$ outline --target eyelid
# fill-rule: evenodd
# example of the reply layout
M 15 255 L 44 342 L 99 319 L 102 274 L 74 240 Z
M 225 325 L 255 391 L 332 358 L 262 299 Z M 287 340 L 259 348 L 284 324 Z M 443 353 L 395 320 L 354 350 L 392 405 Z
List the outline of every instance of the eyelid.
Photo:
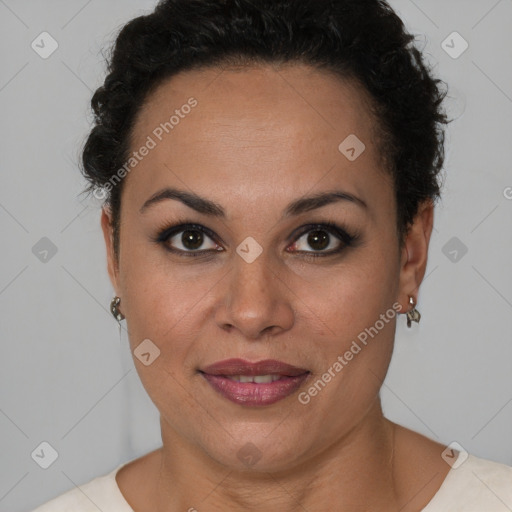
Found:
M 290 241 L 295 241 L 303 235 L 316 229 L 319 230 L 324 230 L 340 239 L 343 243 L 348 244 L 354 241 L 358 238 L 358 234 L 351 234 L 347 228 L 343 227 L 343 225 L 330 221 L 325 221 L 321 222 L 311 223 L 303 225 L 295 230 L 290 237 Z
M 197 230 L 204 233 L 214 241 L 217 243 L 222 242 L 222 244 L 226 243 L 224 242 L 221 237 L 205 226 L 195 223 L 184 220 L 178 220 L 170 225 L 166 224 L 158 230 L 158 234 L 155 240 L 156 241 L 164 242 L 173 236 L 183 231 L 190 230 Z

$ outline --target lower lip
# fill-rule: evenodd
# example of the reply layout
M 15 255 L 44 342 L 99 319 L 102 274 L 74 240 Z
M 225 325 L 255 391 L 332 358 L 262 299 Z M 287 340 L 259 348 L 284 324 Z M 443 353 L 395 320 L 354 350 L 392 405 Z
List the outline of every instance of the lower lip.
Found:
M 272 404 L 281 400 L 289 396 L 295 392 L 307 378 L 309 373 L 297 376 L 290 377 L 284 376 L 279 380 L 269 383 L 243 383 L 232 380 L 224 376 L 202 373 L 203 376 L 213 389 L 229 400 L 239 405 L 256 406 L 263 406 Z

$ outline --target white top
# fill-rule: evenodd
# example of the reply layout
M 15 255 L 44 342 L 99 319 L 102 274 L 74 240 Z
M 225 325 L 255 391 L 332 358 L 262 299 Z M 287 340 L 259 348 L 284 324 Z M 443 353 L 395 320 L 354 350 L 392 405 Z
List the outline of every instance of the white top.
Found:
M 470 454 L 466 461 L 456 468 L 451 468 L 437 493 L 421 512 L 512 512 L 512 467 L 499 463 L 477 457 Z M 99 512 L 134 512 L 123 496 L 115 479 L 116 472 L 125 464 L 121 464 L 108 474 L 98 477 L 79 487 L 67 492 L 32 511 L 33 512 Z

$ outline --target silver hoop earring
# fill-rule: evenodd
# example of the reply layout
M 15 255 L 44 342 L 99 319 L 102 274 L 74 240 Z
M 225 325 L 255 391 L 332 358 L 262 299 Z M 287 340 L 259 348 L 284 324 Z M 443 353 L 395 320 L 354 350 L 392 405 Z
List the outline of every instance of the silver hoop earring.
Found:
M 111 301 L 110 306 L 110 310 L 115 319 L 119 322 L 125 318 L 125 317 L 121 312 L 119 309 L 120 297 L 116 296 L 114 296 L 114 297 Z
M 411 309 L 407 313 L 407 327 L 411 327 L 413 321 L 419 324 L 421 317 L 420 313 L 416 308 L 415 306 L 416 304 L 414 299 L 411 295 L 409 298 L 409 304 L 411 305 Z

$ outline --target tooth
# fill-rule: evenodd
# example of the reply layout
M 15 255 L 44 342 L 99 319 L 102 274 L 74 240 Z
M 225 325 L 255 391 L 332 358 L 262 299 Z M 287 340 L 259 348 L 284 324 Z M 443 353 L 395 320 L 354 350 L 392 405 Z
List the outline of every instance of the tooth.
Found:
M 261 376 L 255 376 L 254 378 L 254 382 L 257 383 L 271 383 L 272 381 L 272 375 L 265 375 Z
M 281 375 L 271 374 L 266 375 L 250 376 L 242 375 L 238 375 L 226 376 L 231 380 L 238 382 L 245 383 L 256 383 L 261 384 L 274 382 L 281 379 Z

